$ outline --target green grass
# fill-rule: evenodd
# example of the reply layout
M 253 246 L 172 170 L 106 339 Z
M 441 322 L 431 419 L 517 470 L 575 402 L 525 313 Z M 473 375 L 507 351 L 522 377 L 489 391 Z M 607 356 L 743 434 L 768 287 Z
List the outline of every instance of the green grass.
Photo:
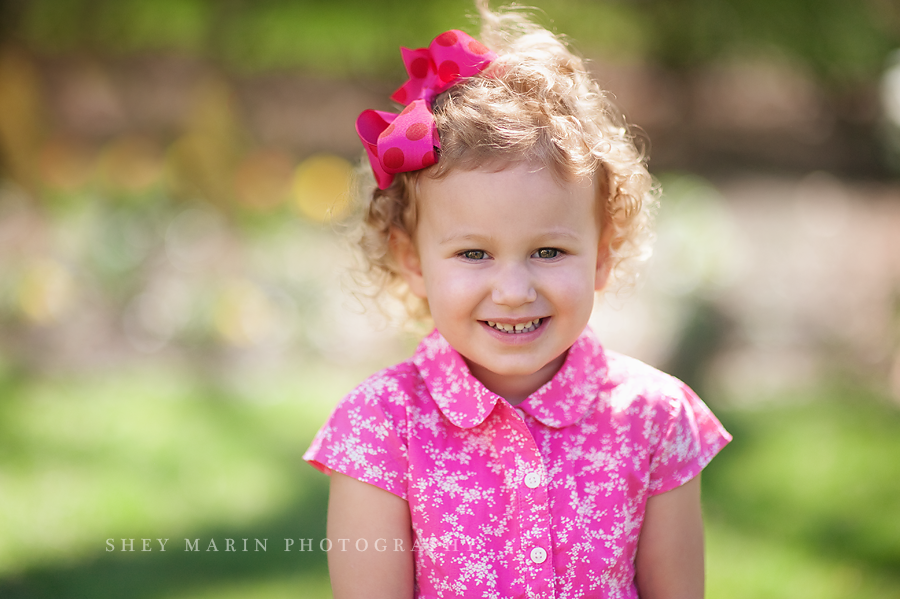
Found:
M 707 518 L 707 597 L 729 599 L 848 599 L 852 598 L 881 599 L 896 598 L 900 587 L 897 582 L 862 563 L 855 563 L 851 560 L 833 559 L 802 545 L 783 541 L 777 537 L 756 534 L 734 527 L 717 519 Z
M 6 599 L 125 597 L 155 599 L 330 597 L 324 552 L 284 551 L 286 538 L 323 538 L 328 479 L 303 463 L 300 455 L 336 400 L 364 374 L 310 366 L 296 372 L 245 376 L 239 386 L 223 386 L 175 369 L 140 369 L 117 374 L 41 377 L 10 373 L 0 374 L 0 595 Z M 876 599 L 900 596 L 900 413 L 896 407 L 854 386 L 822 387 L 803 396 L 771 401 L 754 408 L 716 410 L 735 438 L 704 474 L 704 500 L 707 517 L 707 597 L 728 599 L 757 598 Z M 200 540 L 198 553 L 185 551 L 185 538 Z M 266 552 L 252 551 L 255 538 L 268 539 Z M 134 539 L 134 552 L 121 551 L 122 539 Z M 225 552 L 226 539 L 235 539 L 238 552 Z M 152 538 L 152 551 L 142 552 L 141 538 Z M 158 551 L 157 538 L 169 538 L 165 552 Z M 249 539 L 249 552 L 240 551 L 243 538 Z M 116 551 L 107 551 L 106 539 L 113 539 Z M 212 538 L 220 551 L 206 551 Z
M 0 391 L 0 597 L 189 597 L 220 596 L 279 597 L 284 596 L 329 597 L 324 552 L 285 552 L 285 538 L 323 538 L 327 479 L 302 462 L 301 454 L 334 403 L 360 376 L 319 369 L 294 376 L 246 380 L 241 390 L 217 388 L 176 372 L 140 372 L 107 377 L 68 377 L 57 379 L 9 378 Z M 225 552 L 225 539 L 244 539 L 267 538 L 267 552 Z M 200 539 L 201 552 L 185 552 L 185 538 Z M 122 551 L 122 539 L 134 539 L 134 552 Z M 165 553 L 158 551 L 157 538 L 169 538 Z M 150 552 L 142 552 L 142 538 L 153 539 Z M 220 551 L 205 551 L 214 538 Z M 114 539 L 115 551 L 107 551 L 106 539 Z
M 710 466 L 703 482 L 708 528 L 709 597 L 824 598 L 884 598 L 900 596 L 900 410 L 883 399 L 858 387 L 835 385 L 791 397 L 779 398 L 750 410 L 718 410 L 722 419 L 736 439 Z

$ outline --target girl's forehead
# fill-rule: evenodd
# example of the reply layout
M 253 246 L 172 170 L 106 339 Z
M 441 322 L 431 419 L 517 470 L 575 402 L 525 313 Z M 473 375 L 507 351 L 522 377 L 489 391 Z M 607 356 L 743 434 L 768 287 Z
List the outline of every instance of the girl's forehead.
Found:
M 603 168 L 588 175 L 581 176 L 567 172 L 563 167 L 556 168 L 551 164 L 545 164 L 541 160 L 530 158 L 500 156 L 486 159 L 478 162 L 450 165 L 437 164 L 422 171 L 417 181 L 417 189 L 421 191 L 424 182 L 426 187 L 439 186 L 449 179 L 451 185 L 465 179 L 480 179 L 484 181 L 503 178 L 511 172 L 524 173 L 537 176 L 548 181 L 552 180 L 558 187 L 563 187 L 596 185 L 596 178 L 603 172 Z
M 471 170 L 456 170 L 443 177 L 422 179 L 418 201 L 422 220 L 432 230 L 506 228 L 522 232 L 561 226 L 580 228 L 585 220 L 593 221 L 596 194 L 592 179 L 587 177 L 572 181 L 559 182 L 545 169 L 522 163 L 498 170 L 494 168 Z
M 427 172 L 419 180 L 419 190 L 426 193 L 438 190 L 442 193 L 452 192 L 453 188 L 463 188 L 475 185 L 474 192 L 499 185 L 504 186 L 517 185 L 526 180 L 531 185 L 539 185 L 542 190 L 554 189 L 565 192 L 594 186 L 594 176 L 571 177 L 561 176 L 546 166 L 536 161 L 492 161 L 473 168 L 455 168 L 429 176 Z
M 457 168 L 432 174 L 425 171 L 416 183 L 416 211 L 425 214 L 446 210 L 452 212 L 451 216 L 464 217 L 474 215 L 502 215 L 505 220 L 516 220 L 522 211 L 537 212 L 552 216 L 554 209 L 569 211 L 577 208 L 590 207 L 596 214 L 601 203 L 598 191 L 606 188 L 596 180 L 594 175 L 564 178 L 556 175 L 552 170 L 536 161 L 505 161 L 495 160 L 475 168 Z

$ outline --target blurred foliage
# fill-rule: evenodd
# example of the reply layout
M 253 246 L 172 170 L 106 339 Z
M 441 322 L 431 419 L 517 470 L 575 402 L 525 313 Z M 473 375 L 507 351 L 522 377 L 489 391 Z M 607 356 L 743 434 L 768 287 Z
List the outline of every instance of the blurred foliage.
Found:
M 883 69 L 885 56 L 900 44 L 900 5 L 890 0 L 731 0 L 715 2 L 700 0 L 645 0 L 647 15 L 651 22 L 654 56 L 665 63 L 680 67 L 706 62 L 731 54 L 782 53 L 800 62 L 805 62 L 814 73 L 827 82 L 843 82 L 875 77 Z
M 396 0 L 254 0 L 6 0 L 11 35 L 44 52 L 90 51 L 117 54 L 147 51 L 172 50 L 202 55 L 222 61 L 234 69 L 254 71 L 293 68 L 328 74 L 397 74 L 396 42 L 411 47 L 424 46 L 438 31 L 449 28 L 471 28 L 466 16 L 475 13 L 473 3 L 466 0 L 417 1 L 414 11 L 407 2 Z M 888 52 L 900 44 L 900 6 L 889 0 L 609 0 L 559 0 L 551 4 L 538 2 L 538 20 L 573 38 L 577 46 L 590 55 L 648 58 L 681 69 L 736 54 L 786 54 L 829 82 L 848 82 L 877 75 Z

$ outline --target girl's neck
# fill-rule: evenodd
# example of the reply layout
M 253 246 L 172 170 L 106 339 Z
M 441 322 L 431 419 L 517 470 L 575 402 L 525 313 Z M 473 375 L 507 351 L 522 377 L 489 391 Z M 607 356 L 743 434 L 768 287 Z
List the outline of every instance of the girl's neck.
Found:
M 521 375 L 501 375 L 488 370 L 479 365 L 464 358 L 473 376 L 477 379 L 489 390 L 503 398 L 509 403 L 514 406 L 521 403 L 546 383 L 550 381 L 566 360 L 567 352 L 565 352 L 547 364 L 539 370 L 531 374 Z

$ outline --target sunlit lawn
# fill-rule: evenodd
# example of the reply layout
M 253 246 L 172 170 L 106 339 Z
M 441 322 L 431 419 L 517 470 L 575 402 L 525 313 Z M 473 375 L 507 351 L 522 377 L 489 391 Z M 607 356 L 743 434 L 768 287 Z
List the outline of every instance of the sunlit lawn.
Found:
M 336 398 L 351 387 L 363 373 L 308 366 L 292 374 L 249 375 L 242 384 L 225 388 L 173 370 L 138 370 L 111 376 L 32 377 L 7 371 L 0 385 L 0 597 L 260 598 L 330 598 L 324 553 L 316 548 L 323 536 L 327 478 L 301 462 L 301 454 Z M 737 439 L 712 463 L 704 478 L 707 539 L 708 598 L 896 598 L 900 589 L 900 411 L 854 386 L 809 392 L 809 398 L 748 408 L 716 410 Z M 313 551 L 299 552 L 300 538 L 313 539 Z M 199 539 L 198 552 L 185 551 L 185 539 Z M 255 539 L 266 539 L 266 551 L 253 551 Z M 133 552 L 122 550 L 122 539 L 133 539 Z M 285 538 L 296 539 L 291 551 L 285 552 Z M 234 539 L 235 552 L 225 551 L 227 539 Z M 162 553 L 157 538 L 169 539 Z M 141 551 L 145 537 L 152 551 Z
M 300 456 L 337 397 L 347 391 L 360 374 L 346 381 L 335 371 L 310 370 L 296 376 L 257 376 L 237 388 L 222 389 L 170 371 L 138 372 L 116 376 L 44 379 L 9 377 L 3 386 L 0 410 L 0 597 L 330 597 L 323 552 L 285 552 L 286 538 L 322 539 L 328 479 L 303 463 Z M 185 539 L 198 540 L 199 552 L 187 552 Z M 266 551 L 255 551 L 255 539 L 265 540 Z M 235 552 L 227 552 L 227 539 L 234 539 Z M 151 539 L 149 551 L 143 551 L 142 538 Z M 158 538 L 170 539 L 161 553 Z
M 780 408 L 767 403 L 750 410 L 719 412 L 737 440 L 712 463 L 704 481 L 708 527 L 708 596 L 734 598 L 900 598 L 900 410 L 883 399 L 858 387 L 838 385 L 784 397 Z

